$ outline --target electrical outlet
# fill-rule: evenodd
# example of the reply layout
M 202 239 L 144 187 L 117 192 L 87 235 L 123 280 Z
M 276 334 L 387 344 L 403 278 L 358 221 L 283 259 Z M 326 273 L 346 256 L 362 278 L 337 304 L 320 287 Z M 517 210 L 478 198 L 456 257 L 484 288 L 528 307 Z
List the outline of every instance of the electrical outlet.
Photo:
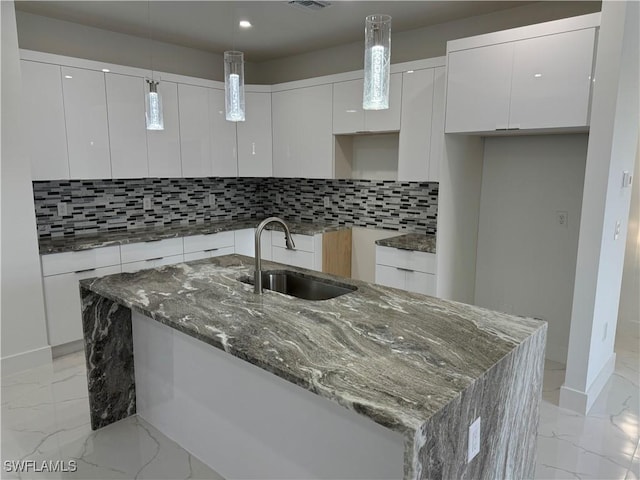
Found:
M 566 228 L 568 225 L 568 212 L 566 211 L 557 211 L 556 214 L 557 221 L 558 225 L 562 226 Z
M 209 198 L 209 206 L 213 208 L 216 206 L 216 195 L 213 193 L 209 193 L 208 200 Z
M 67 203 L 63 202 L 61 202 L 57 204 L 57 210 L 58 216 L 64 216 L 68 215 L 68 208 Z
M 147 196 L 146 196 L 144 197 L 143 198 L 143 209 L 146 210 L 151 210 L 152 208 L 152 201 L 151 197 Z
M 480 439 L 481 417 L 479 417 L 469 426 L 468 443 L 468 457 L 467 461 L 468 463 L 479 453 L 480 449 Z
M 276 193 L 276 202 L 277 204 L 281 204 L 282 202 L 282 197 L 281 193 Z
M 614 232 L 614 240 L 618 240 L 621 232 L 621 221 L 616 221 Z
M 331 205 L 331 200 L 329 196 L 325 196 L 324 199 L 324 207 L 328 209 Z

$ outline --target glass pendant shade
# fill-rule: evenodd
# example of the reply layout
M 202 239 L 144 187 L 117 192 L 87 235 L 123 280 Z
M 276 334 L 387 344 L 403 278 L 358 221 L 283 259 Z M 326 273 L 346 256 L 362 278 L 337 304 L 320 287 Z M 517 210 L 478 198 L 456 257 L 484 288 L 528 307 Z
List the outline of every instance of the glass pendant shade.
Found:
M 163 115 L 162 100 L 160 95 L 157 91 L 158 82 L 151 80 L 147 80 L 149 87 L 149 91 L 145 96 L 146 127 L 147 130 L 164 130 Z
M 389 108 L 390 57 L 391 39 L 391 15 L 371 15 L 366 17 L 365 26 L 364 82 L 363 99 L 363 110 L 381 110 Z
M 225 51 L 224 55 L 225 95 L 226 120 L 234 122 L 245 121 L 244 69 L 244 65 L 243 52 L 233 51 Z

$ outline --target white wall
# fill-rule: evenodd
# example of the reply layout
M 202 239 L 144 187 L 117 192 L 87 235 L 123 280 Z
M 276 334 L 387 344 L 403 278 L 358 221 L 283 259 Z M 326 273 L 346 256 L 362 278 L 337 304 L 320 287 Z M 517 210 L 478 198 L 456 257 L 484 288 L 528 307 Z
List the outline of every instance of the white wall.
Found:
M 634 176 L 626 245 L 625 256 L 618 317 L 618 330 L 621 335 L 633 335 L 637 342 L 640 329 L 640 144 L 639 142 L 634 169 Z
M 622 188 L 622 170 L 633 170 L 638 142 L 639 116 L 639 32 L 640 2 L 605 1 L 603 6 L 596 60 L 591 119 L 578 250 L 569 347 L 565 382 L 561 389 L 560 406 L 582 412 L 588 411 L 613 371 L 615 363 L 614 343 L 624 259 L 624 254 L 631 195 L 631 188 Z M 621 230 L 618 239 L 614 238 L 616 222 L 620 222 Z
M 586 160 L 588 135 L 493 137 L 485 139 L 477 255 L 475 303 L 486 308 L 542 319 L 548 321 L 547 358 L 565 363 L 568 345 L 585 165 Z M 558 224 L 557 211 L 568 212 L 568 221 L 565 226 Z
M 497 12 L 403 32 L 395 32 L 392 36 L 392 63 L 397 63 L 446 55 L 446 41 L 512 28 L 600 11 L 600 2 L 578 2 L 544 1 L 521 6 Z M 363 69 L 363 42 L 355 42 L 349 44 L 264 62 L 256 63 L 252 82 L 265 84 L 278 83 L 331 74 Z
M 2 375 L 51 360 L 51 354 L 47 339 L 42 287 L 29 159 L 26 154 L 21 118 L 20 98 L 21 94 L 20 68 L 14 8 L 14 1 L 1 1 L 1 8 L 1 162 L 1 299 L 1 323 Z
M 20 48 L 123 65 L 145 68 L 151 68 L 150 44 L 148 39 L 124 34 L 18 11 L 17 14 L 18 36 Z M 221 54 L 153 41 L 153 66 L 155 70 L 221 81 L 224 79 L 223 68 L 223 58 Z M 248 81 L 254 64 L 246 63 L 245 68 Z
M 445 138 L 442 164 L 440 168 L 440 175 L 438 203 L 437 248 L 437 296 L 447 299 L 472 304 L 474 300 L 477 241 L 483 161 L 483 149 L 484 141 L 483 137 L 446 134 Z

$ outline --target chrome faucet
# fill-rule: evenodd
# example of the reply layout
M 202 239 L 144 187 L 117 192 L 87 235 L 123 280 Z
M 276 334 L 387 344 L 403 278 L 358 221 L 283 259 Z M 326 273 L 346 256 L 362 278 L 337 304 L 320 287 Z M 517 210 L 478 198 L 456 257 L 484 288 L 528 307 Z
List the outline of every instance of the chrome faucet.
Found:
M 256 229 L 255 236 L 255 261 L 254 284 L 254 293 L 260 295 L 264 292 L 262 292 L 261 249 L 261 244 L 260 240 L 262 232 L 267 225 L 274 222 L 281 224 L 284 230 L 286 246 L 287 249 L 293 250 L 295 249 L 295 245 L 288 227 L 286 223 L 281 219 L 277 217 L 269 217 L 261 222 Z

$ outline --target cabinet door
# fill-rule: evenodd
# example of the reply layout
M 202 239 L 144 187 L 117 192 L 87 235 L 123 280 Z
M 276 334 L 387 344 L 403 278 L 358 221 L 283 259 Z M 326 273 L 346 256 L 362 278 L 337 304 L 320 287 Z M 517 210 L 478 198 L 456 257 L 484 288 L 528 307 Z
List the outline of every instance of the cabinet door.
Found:
M 435 296 L 436 292 L 436 275 L 413 271 L 406 271 L 406 290 L 408 291 L 425 295 Z
M 444 128 L 445 106 L 445 67 L 438 67 L 434 69 L 434 77 L 433 108 L 431 126 L 431 140 L 430 149 L 429 172 L 427 180 L 433 182 L 439 182 L 441 165 L 444 151 Z
M 321 85 L 273 93 L 273 108 L 274 176 L 280 177 L 329 178 L 333 176 L 332 101 L 332 85 Z
M 178 84 L 171 82 L 161 81 L 158 85 L 158 92 L 161 96 L 163 107 L 164 130 L 147 130 L 149 177 L 172 178 L 182 177 L 180 143 L 180 135 L 178 101 Z M 147 87 L 145 82 L 145 92 Z
M 21 60 L 22 90 L 22 103 L 25 113 L 24 124 L 26 128 L 26 136 L 31 162 L 32 180 L 46 180 L 69 179 L 69 168 L 61 76 L 60 66 Z
M 209 114 L 209 89 L 197 86 L 178 84 L 178 91 L 182 172 L 182 177 L 207 177 L 212 176 L 211 147 L 211 132 Z
M 248 229 L 237 230 L 234 232 L 235 238 L 235 253 L 251 257 L 255 257 L 255 229 L 252 228 Z M 264 260 L 272 260 L 272 232 L 264 229 L 261 235 L 261 258 Z
M 273 175 L 272 158 L 272 132 L 271 109 L 271 93 L 247 92 L 245 96 L 246 108 L 246 122 L 237 122 L 238 159 L 238 177 L 269 177 Z
M 176 255 L 156 258 L 152 258 L 147 260 L 133 262 L 127 263 L 123 263 L 121 267 L 123 272 L 133 272 L 141 270 L 156 268 L 167 265 L 171 265 L 184 262 L 184 258 L 183 254 Z
M 111 168 L 109 147 L 104 73 L 88 70 L 62 66 L 62 80 L 70 174 L 70 178 L 77 179 L 102 179 L 111 178 Z
M 143 78 L 117 74 L 105 73 L 107 99 L 108 121 L 111 158 L 111 170 L 113 178 L 143 178 L 148 177 L 146 130 L 145 114 L 144 91 L 145 82 Z
M 67 273 L 45 277 L 43 278 L 44 287 L 46 314 L 50 346 L 55 346 L 78 340 L 83 339 L 79 286 L 78 282 L 82 279 L 120 273 L 120 265 L 77 272 Z
M 508 128 L 511 75 L 514 48 L 513 43 L 501 44 L 452 52 L 447 56 L 448 68 L 446 110 L 446 133 L 491 131 Z
M 211 128 L 211 132 L 212 171 L 212 175 L 218 177 L 233 177 L 237 176 L 237 151 L 236 128 L 236 122 L 226 121 L 224 91 L 215 89 L 209 89 L 209 105 Z
M 347 134 L 354 133 L 365 130 L 365 113 L 362 107 L 363 101 L 363 79 L 341 82 L 333 84 L 333 134 Z
M 591 28 L 535 38 L 515 42 L 514 62 L 509 127 L 522 129 L 572 127 L 588 125 L 589 100 L 595 39 L 595 29 Z
M 302 268 L 310 269 L 318 271 L 322 269 L 314 265 L 314 253 L 297 250 L 290 250 L 274 246 L 272 249 L 272 260 L 275 262 L 291 265 Z
M 400 130 L 402 102 L 402 81 L 403 83 L 402 73 L 390 74 L 389 99 L 389 108 L 385 110 L 367 110 L 364 117 L 365 121 L 364 130 L 372 132 L 397 131 Z M 362 104 L 362 95 L 359 96 Z
M 403 73 L 402 111 L 401 124 L 399 139 L 398 181 L 426 181 L 430 180 L 429 173 L 431 147 L 434 82 L 434 68 Z
M 404 289 L 406 288 L 406 278 L 405 271 L 398 269 L 399 268 L 384 265 L 376 264 L 375 273 L 375 283 L 393 288 Z

